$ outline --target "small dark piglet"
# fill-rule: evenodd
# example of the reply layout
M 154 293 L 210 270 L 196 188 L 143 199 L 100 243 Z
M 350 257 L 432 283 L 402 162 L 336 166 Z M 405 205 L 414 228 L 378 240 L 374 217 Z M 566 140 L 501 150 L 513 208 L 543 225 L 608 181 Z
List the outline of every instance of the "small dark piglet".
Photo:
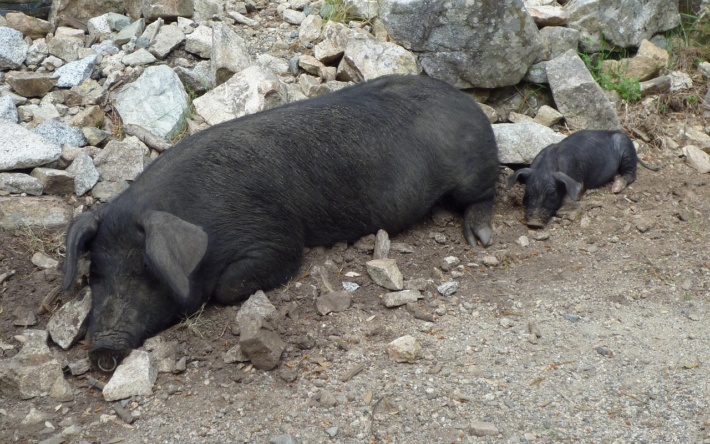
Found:
M 498 173 L 498 152 L 492 128 L 484 113 L 470 97 L 446 83 L 422 76 L 386 76 L 335 92 L 218 124 L 179 142 L 150 164 L 128 189 L 101 209 L 80 214 L 68 229 L 64 289 L 74 285 L 81 253 L 89 251 L 91 263 L 89 280 L 93 296 L 88 329 L 89 355 L 96 366 L 109 372 L 133 348 L 211 299 L 225 304 L 236 303 L 259 289 L 268 290 L 285 283 L 297 273 L 304 248 L 354 240 L 382 229 L 395 235 L 421 219 L 437 201 L 444 200 L 464 213 L 463 232 L 469 245 L 492 243 L 491 217 Z
M 656 171 L 638 159 L 634 144 L 627 135 L 619 131 L 591 130 L 583 130 L 569 136 L 559 143 L 548 146 L 539 153 L 528 168 L 519 169 L 506 180 L 508 188 L 512 187 L 516 181 L 526 185 L 524 197 L 526 224 L 534 228 L 544 227 L 561 206 L 565 195 L 576 201 L 584 190 L 601 187 L 614 179 L 617 174 L 619 175 L 612 186 L 612 192 L 618 193 L 636 180 L 637 162 L 650 169 Z

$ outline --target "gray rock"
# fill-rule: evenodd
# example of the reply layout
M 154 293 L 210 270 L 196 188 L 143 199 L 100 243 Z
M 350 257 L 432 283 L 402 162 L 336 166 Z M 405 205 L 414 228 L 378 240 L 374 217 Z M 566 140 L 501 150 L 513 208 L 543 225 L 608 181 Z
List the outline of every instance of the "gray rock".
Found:
M 148 150 L 135 136 L 125 138 L 122 142 L 115 140 L 110 141 L 106 146 L 94 159 L 94 163 L 102 181 L 132 181 L 142 172 L 145 166 L 145 156 Z
M 72 388 L 70 384 L 65 380 L 63 375 L 57 377 L 55 381 L 52 385 L 49 392 L 49 396 L 53 399 L 57 401 L 64 402 L 69 402 L 73 401 L 74 397 Z
M 91 18 L 87 23 L 87 30 L 90 36 L 94 39 L 99 40 L 99 38 L 108 36 L 112 33 L 112 29 L 109 23 L 108 14 L 103 14 L 96 17 Z
M 365 80 L 370 80 L 380 76 L 391 74 L 419 74 L 420 70 L 415 54 L 393 43 L 379 41 L 367 34 L 358 32 L 352 34 L 345 47 L 343 57 L 338 67 L 337 75 L 339 80 L 359 82 Z
M 564 116 L 552 107 L 544 105 L 539 108 L 534 119 L 534 122 L 549 127 L 560 122 Z
M 214 84 L 214 80 L 212 77 L 210 61 L 201 61 L 196 64 L 194 68 L 190 69 L 179 66 L 175 67 L 174 70 L 184 85 L 196 93 L 201 94 L 211 89 Z
M 74 193 L 74 181 L 73 176 L 61 169 L 41 168 L 34 168 L 31 173 L 31 176 L 37 179 L 42 183 L 44 194 L 57 195 L 66 195 Z
M 542 48 L 537 27 L 525 9 L 522 0 L 513 0 L 505 2 L 485 2 L 472 7 L 468 2 L 431 2 L 427 0 L 382 0 L 380 7 L 380 17 L 391 38 L 412 52 L 418 54 L 422 69 L 430 76 L 444 80 L 460 88 L 482 87 L 491 88 L 516 84 L 522 79 L 530 65 L 539 59 Z
M 423 298 L 422 294 L 417 290 L 401 290 L 403 291 L 393 292 L 387 293 L 382 296 L 382 301 L 385 306 L 389 308 L 397 307 L 418 301 L 419 299 Z
M 669 91 L 671 87 L 671 77 L 666 75 L 649 80 L 639 83 L 640 87 L 640 92 L 642 97 L 646 97 L 650 95 L 663 93 Z
M 530 164 L 536 155 L 547 146 L 562 141 L 566 136 L 557 133 L 545 126 L 535 122 L 524 122 L 515 124 L 494 124 L 493 128 L 499 150 L 499 159 L 501 164 Z
M 457 292 L 459 285 L 458 281 L 448 281 L 436 287 L 438 292 L 444 296 L 451 296 Z
M 54 197 L 0 197 L 0 228 L 8 230 L 12 230 L 24 227 L 56 228 L 65 227 L 71 219 L 72 212 L 72 208 L 62 199 Z
M 70 362 L 68 365 L 70 372 L 73 376 L 78 376 L 83 374 L 91 370 L 91 361 L 87 358 L 83 358 L 74 362 Z
M 130 24 L 126 26 L 120 30 L 114 39 L 115 44 L 120 46 L 125 44 L 129 42 L 132 38 L 136 38 L 142 34 L 145 29 L 145 18 L 141 18 Z
M 18 123 L 18 114 L 16 106 L 13 100 L 8 94 L 4 96 L 0 96 L 0 120 L 5 120 L 11 123 Z
M 240 345 L 244 353 L 250 358 L 252 365 L 257 368 L 263 370 L 270 370 L 276 367 L 284 350 L 286 345 L 276 332 L 273 331 L 265 320 L 260 316 L 245 316 L 240 323 Z
M 298 444 L 298 441 L 293 436 L 286 434 L 282 435 L 280 435 L 272 436 L 269 441 L 270 444 Z
M 139 66 L 148 65 L 153 63 L 157 60 L 155 56 L 150 52 L 144 48 L 140 48 L 136 50 L 136 51 L 121 58 L 121 63 L 130 66 Z
M 5 79 L 7 83 L 11 86 L 16 93 L 24 97 L 42 97 L 46 94 L 58 83 L 58 79 L 47 73 L 23 72 L 12 72 L 7 75 Z
M 47 41 L 48 49 L 48 53 L 66 62 L 72 62 L 79 59 L 79 51 L 84 48 L 84 40 L 83 38 L 68 36 L 55 36 L 55 37 Z
M 353 16 L 368 20 L 371 20 L 379 15 L 379 0 L 345 0 L 344 3 L 348 9 L 348 14 L 352 14 Z
M 46 120 L 33 129 L 33 132 L 43 137 L 53 143 L 60 146 L 65 146 L 81 147 L 87 145 L 87 141 L 80 129 L 71 127 L 64 123 L 58 120 L 53 119 L 51 120 Z
M 170 19 L 174 19 L 178 17 L 192 17 L 194 12 L 193 4 L 193 0 L 153 0 L 149 1 L 143 1 L 141 11 L 143 16 L 149 21 L 153 21 L 159 18 Z
M 127 181 L 102 181 L 104 182 L 99 182 L 92 188 L 91 195 L 95 198 L 101 202 L 107 202 L 119 195 L 123 191 L 128 188 L 129 184 Z
M 176 25 L 172 24 L 167 26 L 162 26 L 159 31 L 150 47 L 150 52 L 156 57 L 161 60 L 165 58 L 168 54 L 185 40 L 185 34 Z
M 262 54 L 257 56 L 256 63 L 271 70 L 273 72 L 278 75 L 288 74 L 290 70 L 288 61 L 274 56 L 269 54 Z
M 0 120 L 0 171 L 6 171 L 15 169 L 28 168 L 42 165 L 58 159 L 61 153 L 61 147 L 39 135 L 34 133 L 19 125 L 5 120 Z
M 403 363 L 404 362 L 411 363 L 415 361 L 421 350 L 421 346 L 417 340 L 412 335 L 405 335 L 389 343 L 386 348 L 387 353 L 389 358 L 394 361 Z
M 205 25 L 200 25 L 191 33 L 185 36 L 185 50 L 198 56 L 207 59 L 211 57 L 212 41 L 212 36 L 213 32 L 211 28 Z
M 157 367 L 156 362 L 151 353 L 140 350 L 133 350 L 121 363 L 116 369 L 113 375 L 103 390 L 103 396 L 106 401 L 115 401 L 138 395 L 146 396 L 151 394 L 153 386 L 157 378 Z
M 92 298 L 91 291 L 88 287 L 74 299 L 66 303 L 55 312 L 47 323 L 47 329 L 53 341 L 65 350 L 69 349 L 73 344 L 83 336 L 86 330 Z
M 74 177 L 74 193 L 78 196 L 82 196 L 94 186 L 98 181 L 100 176 L 99 172 L 96 168 L 92 159 L 88 154 L 81 152 L 74 159 L 69 167 L 65 171 Z
M 692 145 L 687 145 L 682 148 L 682 152 L 685 157 L 685 159 L 689 166 L 695 169 L 699 172 L 704 174 L 710 172 L 710 156 L 705 152 L 696 146 Z
M 444 258 L 443 258 L 440 263 L 440 268 L 444 271 L 450 271 L 454 268 L 460 263 L 460 259 L 454 256 L 448 256 Z
M 59 378 L 64 379 L 60 364 L 52 355 L 46 342 L 49 334 L 44 330 L 24 330 L 23 335 L 27 340 L 20 351 L 10 359 L 0 360 L 0 395 L 8 397 L 23 399 L 29 399 L 39 396 L 47 396 Z
M 378 285 L 393 290 L 403 290 L 403 277 L 394 259 L 379 259 L 368 261 L 366 264 L 367 271 L 372 280 Z
M 575 50 L 569 50 L 562 55 L 548 62 L 546 66 L 547 76 L 554 99 L 558 109 L 564 116 L 570 126 L 577 129 L 600 129 L 611 130 L 620 129 L 620 122 L 614 107 L 601 88 L 594 80 L 581 59 Z
M 542 56 L 542 60 L 550 60 L 557 57 L 570 49 L 577 50 L 581 33 L 577 30 L 559 26 L 550 26 L 542 28 L 539 32 L 543 47 Z
M 106 56 L 116 54 L 120 51 L 119 50 L 114 41 L 110 40 L 105 40 L 102 42 L 91 45 L 91 49 L 98 55 L 102 56 Z
M 225 82 L 235 74 L 249 67 L 253 63 L 249 54 L 245 41 L 224 23 L 220 22 L 216 22 L 213 26 L 213 34 L 211 54 L 211 65 L 212 77 L 215 81 L 215 85 L 219 85 Z
M 26 193 L 27 194 L 37 196 L 41 195 L 43 191 L 43 185 L 38 179 L 29 175 L 21 173 L 0 173 L 0 189 L 14 194 Z
M 291 24 L 296 25 L 300 25 L 304 21 L 306 17 L 304 13 L 300 11 L 298 11 L 291 9 L 285 9 L 282 16 L 284 21 Z
M 173 373 L 175 372 L 178 349 L 179 346 L 177 341 L 165 341 L 161 335 L 147 339 L 142 346 L 151 352 L 157 364 L 158 373 Z
M 317 41 L 320 37 L 323 24 L 323 20 L 320 15 L 308 15 L 300 24 L 298 35 L 300 43 L 305 46 L 310 43 Z
M 387 259 L 389 252 L 391 244 L 388 234 L 385 230 L 378 230 L 375 238 L 375 242 L 373 255 L 373 259 Z
M 42 63 L 49 54 L 49 49 L 47 44 L 44 39 L 38 39 L 29 47 L 27 55 L 25 59 L 25 64 L 29 66 L 30 65 L 41 65 Z
M 113 12 L 108 12 L 106 15 L 106 19 L 112 31 L 120 32 L 124 28 L 131 24 L 130 18 L 124 15 Z
M 263 291 L 259 290 L 248 298 L 241 306 L 236 316 L 235 321 L 239 327 L 245 317 L 255 316 L 260 317 L 268 321 L 274 321 L 278 314 L 276 309 Z
M 252 66 L 233 76 L 226 82 L 193 101 L 193 105 L 198 114 L 204 118 L 207 123 L 214 125 L 224 121 L 250 114 L 277 106 L 286 102 L 286 90 L 274 73 L 264 67 Z
M 166 65 L 147 67 L 137 80 L 121 88 L 115 96 L 115 106 L 122 120 L 124 125 L 133 124 L 143 127 L 155 135 L 168 139 L 172 138 L 182 129 L 186 122 L 186 117 L 189 111 L 188 96 L 177 74 Z
M 337 291 L 324 294 L 316 298 L 316 307 L 319 313 L 324 316 L 332 312 L 341 312 L 347 310 L 350 306 L 352 302 L 352 295 L 347 291 Z
M 20 68 L 27 54 L 29 46 L 24 40 L 22 33 L 14 29 L 8 27 L 0 26 L 0 70 L 15 69 Z
M 491 423 L 479 421 L 472 421 L 469 427 L 469 432 L 471 435 L 480 437 L 487 436 L 497 436 L 499 433 L 499 431 L 495 425 Z
M 238 362 L 245 362 L 249 361 L 249 357 L 242 352 L 241 345 L 237 344 L 237 345 L 231 348 L 224 353 L 222 357 L 224 362 L 227 364 Z
M 692 79 L 688 74 L 681 71 L 672 71 L 669 75 L 671 79 L 670 91 L 675 92 L 687 90 L 691 89 L 693 87 L 693 83 Z
M 681 23 L 678 8 L 678 2 L 674 0 L 579 0 L 569 3 L 566 7 L 569 27 L 581 31 L 580 42 L 582 49 L 586 52 L 594 52 L 604 49 L 605 42 L 622 47 L 637 47 L 643 39 L 649 39 L 655 34 L 677 27 Z
M 61 88 L 66 87 L 71 87 L 79 85 L 86 79 L 90 77 L 96 64 L 97 59 L 97 55 L 90 55 L 74 62 L 68 63 L 55 71 L 54 75 L 59 78 L 56 86 Z

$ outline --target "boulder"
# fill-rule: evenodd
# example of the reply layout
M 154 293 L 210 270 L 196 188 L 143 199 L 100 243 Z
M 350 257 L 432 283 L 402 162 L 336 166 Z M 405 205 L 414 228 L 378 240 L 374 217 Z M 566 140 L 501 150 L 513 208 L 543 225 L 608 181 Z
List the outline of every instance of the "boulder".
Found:
M 20 125 L 9 121 L 0 119 L 0 171 L 8 171 L 10 170 L 40 166 L 58 159 L 61 153 L 61 147 L 57 144 L 50 141 L 38 134 L 32 132 Z
M 72 207 L 67 204 L 62 198 L 54 197 L 0 197 L 0 228 L 7 230 L 12 230 L 24 227 L 55 228 L 65 228 L 71 220 L 72 214 Z
M 0 26 L 0 70 L 13 69 L 20 68 L 28 53 L 29 45 L 24 41 L 22 33 L 12 28 Z

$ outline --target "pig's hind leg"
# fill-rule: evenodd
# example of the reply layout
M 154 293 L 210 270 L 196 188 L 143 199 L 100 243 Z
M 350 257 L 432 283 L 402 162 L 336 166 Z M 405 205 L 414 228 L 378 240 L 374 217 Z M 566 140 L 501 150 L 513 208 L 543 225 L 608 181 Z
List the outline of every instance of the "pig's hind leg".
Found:
M 301 260 L 303 247 L 295 245 L 286 246 L 273 244 L 267 245 L 262 244 L 245 253 L 236 261 L 229 264 L 222 273 L 215 290 L 215 299 L 219 302 L 225 304 L 232 304 L 242 300 L 259 290 L 267 291 L 286 283 L 298 270 Z
M 632 141 L 624 135 L 616 134 L 613 139 L 616 146 L 617 152 L 620 152 L 620 159 L 618 171 L 619 176 L 614 181 L 612 188 L 612 193 L 619 193 L 636 180 L 638 159 L 636 151 Z

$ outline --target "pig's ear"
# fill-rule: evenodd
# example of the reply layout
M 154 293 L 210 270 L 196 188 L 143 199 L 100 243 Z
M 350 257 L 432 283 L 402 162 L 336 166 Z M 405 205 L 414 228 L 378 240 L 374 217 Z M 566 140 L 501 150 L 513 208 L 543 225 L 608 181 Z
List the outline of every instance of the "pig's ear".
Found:
M 99 224 L 99 215 L 92 211 L 83 213 L 76 217 L 69 227 L 66 238 L 66 259 L 64 263 L 64 273 L 62 285 L 64 291 L 69 290 L 72 286 L 76 277 L 79 257 L 86 250 L 87 244 L 96 234 Z
M 506 186 L 507 184 L 507 188 L 510 188 L 518 181 L 524 184 L 529 176 L 533 170 L 530 168 L 523 168 L 514 172 L 512 175 L 508 176 Z
M 195 301 L 190 301 L 190 284 L 189 277 L 203 258 L 207 248 L 208 242 L 207 234 L 198 226 L 185 221 L 169 213 L 158 211 L 150 211 L 142 219 L 141 223 L 145 232 L 145 256 L 148 266 L 157 273 L 160 280 L 168 285 L 177 296 L 181 304 L 190 304 Z
M 554 172 L 553 176 L 555 180 L 561 183 L 565 186 L 567 193 L 572 200 L 578 200 L 580 194 L 582 190 L 582 184 L 576 181 L 563 172 Z

